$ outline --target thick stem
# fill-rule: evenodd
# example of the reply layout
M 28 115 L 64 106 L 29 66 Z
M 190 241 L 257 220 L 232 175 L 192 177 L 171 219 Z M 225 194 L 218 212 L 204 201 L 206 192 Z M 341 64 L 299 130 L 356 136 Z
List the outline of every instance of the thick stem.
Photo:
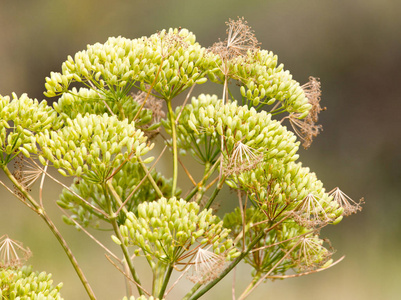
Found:
M 164 284 L 164 282 L 163 280 L 165 276 L 167 265 L 159 261 L 158 261 L 153 269 L 153 278 L 152 291 L 152 295 L 157 298 L 160 293 Z
M 177 185 L 178 169 L 178 158 L 177 143 L 176 126 L 174 118 L 174 116 L 171 104 L 171 100 L 169 99 L 170 100 L 166 100 L 170 122 L 172 131 L 172 142 L 173 150 L 172 148 L 173 154 L 173 179 L 172 192 L 172 196 L 176 195 L 175 194 L 176 189 Z
M 173 266 L 171 265 L 170 264 L 164 277 L 164 279 L 163 284 L 159 293 L 158 299 L 163 299 L 164 294 L 166 289 L 171 276 L 173 270 Z
M 62 247 L 64 251 L 69 259 L 82 283 L 90 299 L 95 300 L 96 297 L 85 276 L 76 259 L 68 245 L 58 230 L 55 225 L 47 215 L 43 207 L 38 204 L 33 198 L 11 173 L 6 166 L 1 166 L 6 175 L 14 185 L 24 196 L 30 204 L 39 215 L 45 222 Z
M 199 283 L 196 283 L 190 291 L 190 292 L 187 293 L 182 300 L 187 300 L 203 285 Z
M 94 300 L 97 298 L 96 297 L 83 272 L 81 268 L 80 268 L 76 259 L 68 245 L 56 227 L 47 215 L 43 212 L 40 216 L 46 223 L 59 242 L 63 249 L 67 255 L 74 268 L 84 287 L 90 299 Z

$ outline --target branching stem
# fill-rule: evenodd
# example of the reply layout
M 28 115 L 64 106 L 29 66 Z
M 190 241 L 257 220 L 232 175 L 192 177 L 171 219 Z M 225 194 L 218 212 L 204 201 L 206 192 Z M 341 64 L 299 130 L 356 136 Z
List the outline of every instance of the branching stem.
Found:
M 84 274 L 71 250 L 59 231 L 58 230 L 55 225 L 47 215 L 43 207 L 38 204 L 33 198 L 12 174 L 8 168 L 3 165 L 1 167 L 6 175 L 14 185 L 23 195 L 27 200 L 34 210 L 45 222 L 62 247 L 64 251 L 69 259 L 82 283 L 88 295 L 91 300 L 95 300 L 96 297 Z

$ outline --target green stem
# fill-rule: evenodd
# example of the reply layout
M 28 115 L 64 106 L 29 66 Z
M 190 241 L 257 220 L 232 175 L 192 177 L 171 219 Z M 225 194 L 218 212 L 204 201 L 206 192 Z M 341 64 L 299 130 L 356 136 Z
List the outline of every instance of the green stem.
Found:
M 161 291 L 164 284 L 163 280 L 166 272 L 167 265 L 162 262 L 158 261 L 155 266 L 153 270 L 153 275 L 152 294 L 155 298 L 156 297 L 160 294 L 160 290 Z
M 252 280 L 243 292 L 240 297 L 241 298 L 248 294 L 253 288 L 260 278 L 261 276 L 260 272 L 258 272 L 253 278 Z
M 140 164 L 146 174 L 147 177 L 150 182 L 158 195 L 161 199 L 163 196 L 163 194 L 159 188 L 154 180 L 154 179 L 150 173 L 146 166 L 142 161 L 143 160 L 139 159 Z M 175 192 L 174 191 L 172 196 L 174 196 Z
M 204 208 L 207 209 L 209 209 L 213 202 L 216 197 L 222 188 L 223 184 L 225 180 L 225 176 L 223 176 L 217 185 L 211 196 L 206 204 Z
M 199 283 L 196 283 L 190 291 L 190 292 L 187 293 L 182 300 L 187 300 L 203 285 Z
M 177 184 L 178 170 L 178 158 L 177 143 L 176 128 L 175 123 L 174 116 L 171 104 L 171 100 L 169 99 L 170 100 L 166 100 L 170 122 L 172 130 L 172 142 L 173 150 L 172 148 L 173 154 L 173 179 L 172 192 L 172 196 L 176 195 L 175 194 Z
M 164 294 L 166 289 L 171 276 L 173 270 L 173 266 L 171 265 L 169 265 L 168 269 L 165 276 L 164 277 L 163 285 L 162 286 L 158 297 L 160 298 L 158 299 L 163 299 Z
M 219 276 L 204 287 L 196 294 L 190 298 L 187 299 L 190 300 L 195 300 L 199 298 L 203 295 L 208 291 L 222 279 L 252 250 L 254 245 L 255 245 L 265 236 L 265 232 L 261 232 L 248 246 L 246 250 L 229 265 Z
M 68 245 L 55 225 L 47 215 L 43 207 L 38 204 L 33 198 L 12 174 L 6 166 L 1 166 L 6 175 L 14 185 L 23 195 L 27 199 L 34 209 L 38 214 L 45 222 L 48 226 L 53 234 L 56 238 L 60 244 L 74 268 L 84 287 L 90 299 L 95 300 L 96 297 L 85 276 L 76 259 Z
M 218 165 L 219 160 L 217 160 L 211 168 L 207 165 L 205 165 L 205 170 L 204 174 L 205 174 L 201 181 L 196 185 L 186 197 L 185 200 L 188 201 L 194 196 L 205 183 L 210 177 L 216 169 L 217 168 L 219 164 Z M 207 168 L 207 173 L 206 171 Z
M 111 200 L 107 191 L 107 187 L 105 182 L 103 186 L 104 193 L 108 204 L 109 216 L 109 220 L 118 239 L 121 241 L 120 246 L 122 250 L 123 254 L 128 266 L 132 276 L 133 279 L 137 284 L 138 282 L 137 289 L 140 295 L 144 295 L 143 291 L 140 287 L 141 283 L 139 278 L 134 267 L 128 250 L 126 246 L 123 241 L 124 241 L 124 239 L 120 232 L 119 227 L 117 221 L 117 215 L 113 212 L 111 202 Z M 109 184 L 111 185 L 111 183 L 109 180 Z

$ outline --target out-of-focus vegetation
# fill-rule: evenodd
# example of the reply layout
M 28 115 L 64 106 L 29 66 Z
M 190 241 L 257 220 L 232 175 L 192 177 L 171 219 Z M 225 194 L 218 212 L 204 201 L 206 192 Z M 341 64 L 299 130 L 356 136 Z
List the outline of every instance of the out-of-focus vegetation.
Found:
M 338 250 L 338 258 L 345 253 L 346 259 L 335 267 L 318 275 L 269 283 L 258 289 L 250 298 L 255 299 L 262 297 L 292 299 L 398 299 L 401 289 L 399 285 L 401 262 L 398 254 L 401 243 L 401 229 L 399 184 L 401 177 L 400 133 L 401 91 L 401 2 L 393 0 L 338 1 L 318 0 L 296 1 L 253 1 L 221 0 L 186 1 L 182 0 L 160 1 L 112 1 L 96 0 L 44 1 L 0 0 L 0 95 L 28 93 L 31 98 L 43 99 L 45 77 L 52 71 L 60 71 L 61 64 L 67 57 L 95 42 L 104 42 L 108 37 L 121 35 L 130 38 L 148 35 L 165 28 L 182 26 L 195 33 L 199 42 L 206 47 L 225 35 L 225 20 L 243 15 L 255 31 L 264 48 L 275 52 L 298 81 L 306 82 L 309 75 L 321 78 L 323 94 L 321 104 L 329 109 L 319 117 L 325 131 L 316 138 L 309 150 L 301 152 L 304 164 L 310 166 L 328 187 L 338 186 L 355 200 L 365 196 L 366 204 L 361 213 L 325 230 Z M 20 241 L 30 248 L 34 255 L 29 262 L 37 269 L 52 273 L 55 282 L 65 282 L 62 292 L 65 299 L 85 299 L 86 295 L 62 251 L 41 220 L 1 189 L 0 232 Z M 112 289 L 122 290 L 120 274 L 107 261 L 98 247 L 84 235 L 62 224 L 58 223 L 81 263 L 100 299 L 117 299 L 122 297 Z M 55 204 L 59 191 L 56 185 L 54 190 L 47 189 L 46 199 L 54 217 L 59 213 Z M 226 289 L 222 292 L 221 288 L 208 294 L 208 299 L 231 297 L 231 281 L 226 279 Z M 241 274 L 248 274 L 237 269 L 237 282 L 241 285 Z

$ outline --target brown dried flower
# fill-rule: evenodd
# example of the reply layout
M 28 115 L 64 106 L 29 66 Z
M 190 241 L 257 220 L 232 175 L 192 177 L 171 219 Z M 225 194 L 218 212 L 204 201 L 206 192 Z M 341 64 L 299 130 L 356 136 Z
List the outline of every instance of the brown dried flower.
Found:
M 254 169 L 263 159 L 263 155 L 257 153 L 254 149 L 243 143 L 240 141 L 235 144 L 235 145 L 233 150 L 223 171 L 227 175 L 237 174 Z
M 354 201 L 337 187 L 331 191 L 330 190 L 329 195 L 333 196 L 334 200 L 338 202 L 340 206 L 344 209 L 343 215 L 348 216 L 362 210 L 362 206 L 360 205 L 364 204 L 364 198 L 361 198 L 358 203 Z
M 155 123 L 159 123 L 161 119 L 165 117 L 165 113 L 163 110 L 163 101 L 151 95 L 147 96 L 148 93 L 144 91 L 141 91 L 132 95 L 134 101 L 138 102 L 141 105 L 143 105 L 143 107 L 152 111 L 152 120 L 141 128 L 144 130 L 144 134 L 150 139 L 152 139 L 160 133 L 160 127 L 154 130 L 146 130 Z M 151 87 L 146 87 L 149 88 Z
M 38 166 L 32 162 L 26 159 L 24 155 L 20 153 L 16 158 L 14 162 L 14 170 L 13 175 L 21 184 L 27 191 L 30 191 L 30 188 L 42 174 L 42 170 Z M 23 194 L 14 186 L 14 191 L 19 197 L 24 198 Z
M 207 250 L 211 247 L 211 244 L 208 248 L 204 249 L 199 247 L 197 252 L 195 258 L 192 275 L 188 276 L 188 279 L 195 283 L 203 284 L 217 278 L 220 273 L 224 268 L 225 264 L 225 258 L 212 252 Z
M 254 32 L 244 19 L 243 17 L 235 21 L 230 19 L 229 22 L 226 23 L 228 27 L 227 32 L 227 39 L 222 42 L 221 41 L 216 43 L 209 49 L 212 53 L 219 54 L 223 60 L 228 60 L 240 56 L 244 56 L 250 51 L 254 51 L 259 49 L 259 43 L 255 36 Z
M 295 133 L 300 137 L 303 142 L 302 144 L 305 149 L 310 146 L 314 138 L 319 134 L 322 129 L 322 125 L 318 125 L 314 124 L 318 121 L 318 114 L 323 110 L 320 106 L 321 94 L 320 83 L 318 78 L 313 77 L 309 77 L 309 82 L 301 86 L 302 87 L 309 102 L 313 106 L 310 110 L 308 115 L 303 119 L 299 119 L 301 113 L 295 113 L 291 114 L 287 117 Z
M 299 243 L 299 248 L 296 254 L 296 258 L 294 262 L 296 263 L 298 269 L 303 272 L 315 270 L 325 264 L 331 257 L 334 252 L 328 240 L 320 240 L 317 236 L 310 234 L 312 235 L 303 236 Z M 325 242 L 329 243 L 329 249 L 323 246 L 324 241 Z
M 297 222 L 302 226 L 309 228 L 321 227 L 327 225 L 328 223 L 333 221 L 333 219 L 329 218 L 319 201 L 319 198 L 311 193 L 309 193 L 302 201 L 302 202 L 295 212 L 293 213 L 294 219 Z
M 32 254 L 29 248 L 23 249 L 22 244 L 9 238 L 6 234 L 0 237 L 0 268 L 21 267 L 25 261 L 27 261 L 32 255 Z

